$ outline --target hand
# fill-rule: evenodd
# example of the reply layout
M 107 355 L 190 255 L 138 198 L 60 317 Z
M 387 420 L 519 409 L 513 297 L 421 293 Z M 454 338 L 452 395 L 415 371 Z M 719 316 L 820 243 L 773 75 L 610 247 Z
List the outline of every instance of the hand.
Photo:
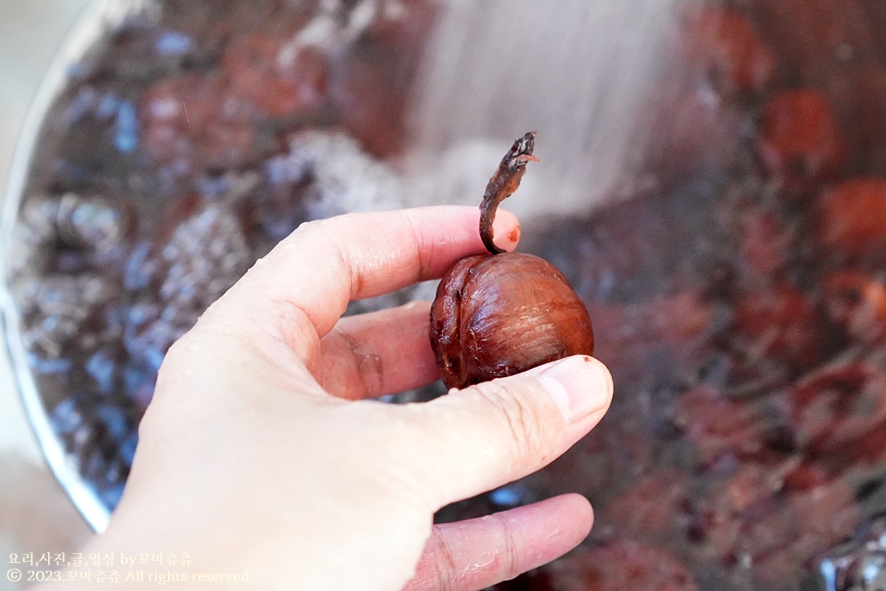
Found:
M 342 319 L 347 302 L 386 293 L 419 281 L 440 277 L 457 258 L 484 251 L 477 233 L 478 213 L 474 208 L 434 207 L 385 213 L 355 214 L 303 225 L 250 271 L 201 317 L 196 326 L 171 348 L 161 368 L 155 395 L 139 428 L 140 441 L 126 490 L 108 528 L 83 551 L 190 553 L 189 576 L 222 573 L 246 575 L 256 589 L 355 590 L 471 590 L 485 587 L 551 560 L 577 545 L 591 529 L 592 511 L 584 497 L 566 495 L 482 519 L 433 527 L 432 515 L 443 506 L 505 484 L 537 470 L 559 456 L 597 423 L 609 406 L 612 380 L 603 365 L 587 356 L 570 358 L 514 376 L 461 390 L 425 404 L 393 405 L 364 399 L 426 385 L 439 377 L 428 340 L 428 302 Z M 516 237 L 516 218 L 502 211 L 496 218 L 496 237 Z M 171 582 L 163 587 L 194 589 L 191 583 Z M 244 582 L 230 582 L 230 588 L 244 589 Z M 498 244 L 512 251 L 514 240 Z

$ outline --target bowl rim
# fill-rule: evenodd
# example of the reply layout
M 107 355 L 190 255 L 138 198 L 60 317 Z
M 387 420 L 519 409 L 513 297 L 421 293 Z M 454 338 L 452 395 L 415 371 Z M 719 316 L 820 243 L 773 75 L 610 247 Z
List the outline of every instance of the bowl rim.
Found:
M 28 361 L 21 331 L 22 318 L 11 292 L 9 269 L 13 235 L 31 170 L 31 165 L 46 116 L 69 82 L 71 69 L 110 31 L 119 27 L 127 17 L 147 7 L 152 0 L 90 0 L 74 21 L 53 57 L 32 99 L 16 140 L 7 180 L 0 216 L 0 310 L 5 338 L 6 352 L 25 412 L 48 467 L 77 510 L 92 529 L 101 534 L 107 527 L 111 513 L 94 488 L 81 476 L 74 458 L 67 453 L 62 442 L 53 429 L 36 380 Z

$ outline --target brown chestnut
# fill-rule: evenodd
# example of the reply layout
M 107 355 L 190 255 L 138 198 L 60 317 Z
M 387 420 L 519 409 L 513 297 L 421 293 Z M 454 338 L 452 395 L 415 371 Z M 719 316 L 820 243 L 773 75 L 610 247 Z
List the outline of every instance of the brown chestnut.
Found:
M 521 372 L 554 360 L 577 354 L 592 355 L 594 341 L 590 317 L 584 305 L 567 280 L 555 267 L 543 259 L 529 254 L 503 252 L 492 243 L 492 221 L 498 204 L 514 192 L 518 186 L 527 162 L 536 160 L 532 155 L 535 134 L 531 131 L 515 142 L 488 184 L 481 209 L 480 235 L 490 253 L 465 257 L 457 262 L 442 279 L 431 309 L 430 340 L 445 383 L 449 388 L 459 388 Z

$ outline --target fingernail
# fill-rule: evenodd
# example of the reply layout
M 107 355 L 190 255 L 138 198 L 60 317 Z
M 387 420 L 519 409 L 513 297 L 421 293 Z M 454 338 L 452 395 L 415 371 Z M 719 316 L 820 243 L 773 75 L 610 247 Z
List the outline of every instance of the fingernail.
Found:
M 519 241 L 521 233 L 521 228 L 518 221 L 511 215 L 502 215 L 503 210 L 500 209 L 496 217 L 493 222 L 493 241 L 495 245 L 507 251 L 513 251 Z
M 612 397 L 613 385 L 610 373 L 598 360 L 588 356 L 573 356 L 532 370 L 526 373 L 534 373 L 536 378 L 544 384 L 561 406 L 569 419 L 575 421 L 604 409 Z

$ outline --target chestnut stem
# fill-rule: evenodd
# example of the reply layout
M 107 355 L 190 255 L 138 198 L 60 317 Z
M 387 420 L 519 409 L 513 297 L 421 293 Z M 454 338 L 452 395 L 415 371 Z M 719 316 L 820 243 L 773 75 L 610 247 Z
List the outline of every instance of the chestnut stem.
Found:
M 492 255 L 506 252 L 493 244 L 493 223 L 496 211 L 500 203 L 515 192 L 518 188 L 528 162 L 539 160 L 532 155 L 536 132 L 528 132 L 516 141 L 502 160 L 497 170 L 487 185 L 481 205 L 480 234 L 483 244 Z

